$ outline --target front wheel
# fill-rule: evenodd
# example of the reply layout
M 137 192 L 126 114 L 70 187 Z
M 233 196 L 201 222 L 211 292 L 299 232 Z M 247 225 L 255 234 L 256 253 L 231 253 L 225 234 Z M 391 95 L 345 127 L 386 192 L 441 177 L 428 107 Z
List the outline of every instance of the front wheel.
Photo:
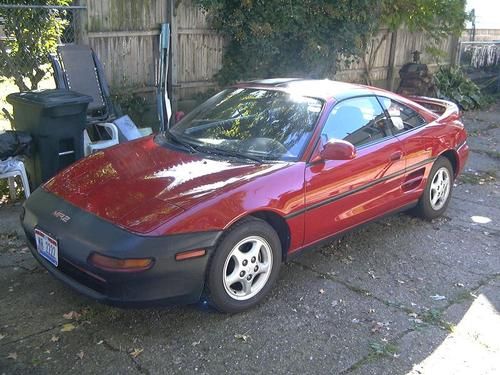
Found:
M 418 216 L 430 220 L 442 215 L 446 209 L 451 199 L 451 194 L 453 186 L 453 169 L 449 160 L 444 157 L 439 157 L 434 164 L 432 168 L 423 194 L 421 197 L 415 210 Z
M 208 297 L 212 305 L 220 311 L 233 313 L 242 311 L 250 308 L 261 302 L 276 280 L 278 276 L 281 263 L 281 245 L 277 234 L 271 226 L 264 221 L 257 219 L 246 219 L 233 227 L 226 233 L 217 247 L 209 268 L 209 272 L 207 277 Z

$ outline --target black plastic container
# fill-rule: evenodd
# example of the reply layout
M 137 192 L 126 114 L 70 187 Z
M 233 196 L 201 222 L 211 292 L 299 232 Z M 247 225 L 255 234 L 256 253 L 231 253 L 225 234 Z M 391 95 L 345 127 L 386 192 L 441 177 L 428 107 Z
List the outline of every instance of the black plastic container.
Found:
M 89 96 L 62 89 L 54 89 L 10 94 L 7 98 L 8 102 L 12 104 L 14 113 L 14 130 L 26 131 L 32 135 L 34 148 L 31 157 L 26 160 L 26 168 L 31 181 L 32 188 L 34 189 L 52 177 L 59 171 L 84 156 L 83 147 L 83 131 L 86 126 L 86 114 L 88 105 L 93 99 Z

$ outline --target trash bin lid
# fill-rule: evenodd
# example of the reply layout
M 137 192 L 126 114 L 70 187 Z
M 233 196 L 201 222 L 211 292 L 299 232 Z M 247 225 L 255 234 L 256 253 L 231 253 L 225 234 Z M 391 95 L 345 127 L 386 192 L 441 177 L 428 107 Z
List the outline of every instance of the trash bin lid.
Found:
M 39 90 L 24 92 L 13 93 L 7 96 L 7 101 L 11 104 L 28 104 L 43 108 L 50 108 L 70 105 L 85 104 L 89 103 L 93 100 L 92 97 L 77 92 L 64 89 L 46 89 L 44 90 Z

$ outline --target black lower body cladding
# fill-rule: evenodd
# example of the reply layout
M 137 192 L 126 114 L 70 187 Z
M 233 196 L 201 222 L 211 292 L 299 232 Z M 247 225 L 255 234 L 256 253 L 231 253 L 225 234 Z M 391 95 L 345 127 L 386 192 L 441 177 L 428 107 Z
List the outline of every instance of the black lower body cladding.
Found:
M 204 288 L 206 267 L 212 251 L 221 233 L 217 231 L 202 232 L 156 237 L 141 236 L 124 230 L 85 211 L 42 189 L 37 189 L 25 204 L 22 223 L 30 248 L 35 258 L 55 277 L 88 297 L 110 304 L 124 306 L 141 306 L 168 303 L 193 303 L 199 300 Z M 105 271 L 95 267 L 87 261 L 93 252 L 116 258 L 152 258 L 155 262 L 149 270 L 138 272 L 123 272 Z M 35 229 L 42 231 L 57 241 L 59 261 L 57 267 L 41 256 L 36 247 Z M 201 257 L 180 261 L 175 261 L 175 254 L 194 249 L 206 249 L 206 254 Z M 63 214 L 70 218 L 66 220 Z

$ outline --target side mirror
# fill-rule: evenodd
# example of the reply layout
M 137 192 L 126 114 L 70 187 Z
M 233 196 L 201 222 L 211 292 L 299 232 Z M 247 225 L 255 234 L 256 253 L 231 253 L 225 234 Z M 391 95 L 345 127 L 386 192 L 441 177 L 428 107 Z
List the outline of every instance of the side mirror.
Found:
M 323 148 L 320 153 L 321 160 L 348 160 L 353 159 L 356 155 L 356 150 L 354 145 L 349 142 L 341 140 L 331 140 L 323 146 Z

